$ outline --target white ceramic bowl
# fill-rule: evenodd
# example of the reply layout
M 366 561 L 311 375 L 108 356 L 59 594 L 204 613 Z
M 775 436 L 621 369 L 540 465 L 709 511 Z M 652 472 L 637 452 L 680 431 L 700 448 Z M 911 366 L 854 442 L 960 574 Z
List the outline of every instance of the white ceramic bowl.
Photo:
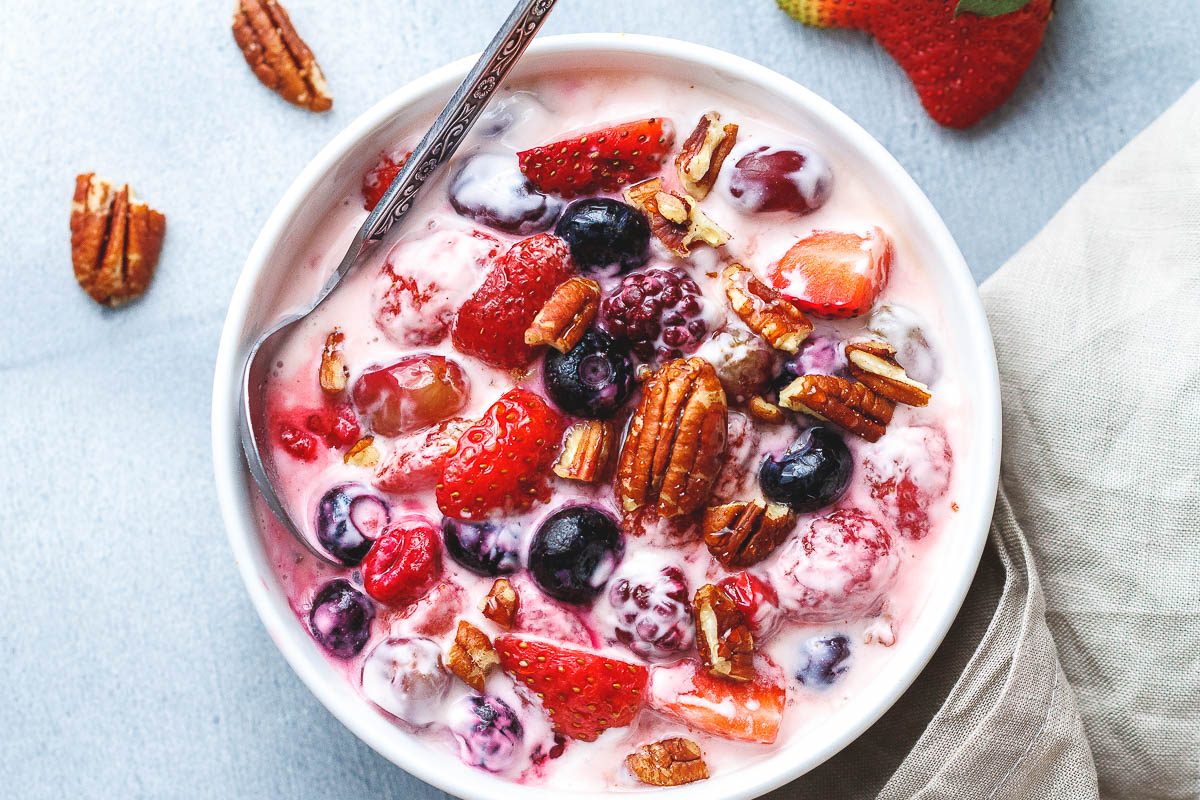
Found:
M 913 180 L 879 143 L 839 110 L 795 82 L 754 63 L 717 50 L 665 38 L 619 35 L 575 35 L 543 38 L 525 55 L 514 76 L 638 63 L 638 70 L 685 78 L 696 84 L 736 93 L 804 121 L 817 141 L 833 141 L 856 159 L 856 168 L 895 213 L 894 223 L 906 231 L 920 264 L 929 272 L 961 357 L 961 383 L 971 389 L 972 458 L 958 461 L 960 506 L 944 574 L 940 574 L 923 613 L 905 632 L 905 641 L 890 664 L 888 679 L 874 681 L 821 728 L 819 739 L 799 737 L 751 766 L 684 787 L 645 791 L 661 798 L 741 799 L 755 797 L 802 775 L 838 752 L 876 721 L 912 683 L 939 644 L 956 615 L 975 572 L 986 537 L 998 475 L 1000 432 L 998 375 L 990 334 L 972 277 L 945 224 Z M 330 665 L 293 612 L 267 558 L 251 507 L 253 489 L 240 452 L 237 432 L 238 376 L 246 346 L 266 322 L 272 308 L 256 300 L 272 295 L 308 245 L 308 232 L 336 198 L 346 196 L 360 179 L 360 170 L 394 139 L 401 116 L 432 115 L 473 63 L 473 56 L 446 66 L 391 94 L 353 122 L 306 167 L 279 202 L 252 249 L 231 300 L 216 366 L 213 405 L 213 442 L 216 485 L 229 537 L 244 583 L 268 631 L 294 670 L 327 708 L 366 743 L 407 772 L 460 797 L 483 800 L 552 800 L 558 791 L 515 785 L 478 770 L 463 768 L 453 754 L 432 749 L 389 723 Z M 572 792 L 580 800 L 607 795 Z

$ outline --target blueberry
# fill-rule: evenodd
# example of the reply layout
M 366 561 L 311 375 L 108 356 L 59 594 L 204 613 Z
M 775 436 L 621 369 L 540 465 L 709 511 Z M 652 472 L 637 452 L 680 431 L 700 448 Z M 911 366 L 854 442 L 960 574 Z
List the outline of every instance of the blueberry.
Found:
M 495 576 L 513 573 L 520 567 L 519 540 L 519 529 L 511 524 L 487 522 L 471 523 L 445 518 L 442 524 L 443 537 L 447 552 L 458 563 L 470 571 L 483 576 Z
M 585 334 L 578 344 L 565 354 L 552 349 L 544 360 L 544 382 L 551 400 L 563 411 L 576 416 L 601 419 L 612 416 L 628 400 L 634 385 L 634 366 L 631 356 L 624 346 L 602 331 L 594 330 Z
M 531 540 L 528 560 L 529 570 L 535 581 L 548 596 L 573 604 L 589 604 L 603 589 L 622 557 L 624 550 L 623 538 L 617 523 L 611 516 L 593 507 L 580 505 L 562 508 L 543 521 Z
M 317 539 L 327 552 L 347 566 L 354 566 L 360 563 L 381 531 L 390 521 L 389 509 L 385 501 L 364 484 L 346 483 L 334 487 L 327 491 L 318 503 L 315 525 Z
M 523 727 L 513 709 L 500 698 L 490 695 L 471 694 L 465 697 L 452 708 L 448 716 L 447 725 L 458 743 L 460 758 L 466 765 L 479 767 L 492 772 L 499 772 L 507 768 L 518 754 L 523 738 Z
M 314 639 L 331 655 L 344 659 L 357 655 L 362 650 L 369 638 L 371 625 L 376 610 L 370 599 L 344 579 L 335 579 L 324 585 L 315 595 L 309 617 L 309 628 Z
M 786 504 L 799 513 L 810 512 L 832 504 L 845 492 L 853 471 L 852 454 L 840 435 L 828 427 L 818 425 L 805 430 L 787 451 L 779 458 L 768 456 L 759 469 L 759 480 L 763 493 L 773 501 Z
M 847 661 L 850 656 L 850 645 L 846 636 L 839 634 L 831 636 L 810 638 L 802 644 L 800 662 L 795 677 L 804 685 L 815 688 L 825 687 L 833 684 L 847 669 L 849 665 Z
M 480 223 L 506 232 L 526 235 L 549 229 L 562 209 L 562 202 L 537 191 L 521 172 L 515 159 L 510 156 L 484 153 L 471 157 L 453 179 L 449 189 L 450 202 L 457 212 Z
M 575 265 L 587 272 L 623 273 L 641 266 L 647 261 L 650 236 L 650 227 L 645 215 L 639 210 L 618 200 L 606 198 L 594 198 L 575 201 L 569 205 L 555 228 L 555 233 L 568 243 Z

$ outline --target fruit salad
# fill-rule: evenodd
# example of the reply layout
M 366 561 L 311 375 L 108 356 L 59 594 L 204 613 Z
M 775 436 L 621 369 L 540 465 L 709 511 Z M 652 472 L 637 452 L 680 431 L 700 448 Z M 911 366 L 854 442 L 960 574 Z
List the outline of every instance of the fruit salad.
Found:
M 337 567 L 315 559 L 262 510 L 265 544 L 299 622 L 339 672 L 397 732 L 508 781 L 556 787 L 607 789 L 678 785 L 743 768 L 830 722 L 865 688 L 889 678 L 888 665 L 919 618 L 956 519 L 954 460 L 970 449 L 953 351 L 947 351 L 933 292 L 894 210 L 882 206 L 841 149 L 735 98 L 640 75 L 615 85 L 551 76 L 504 94 L 393 240 L 383 243 L 285 345 L 265 388 L 270 448 L 284 500 Z M 303 299 L 403 164 L 414 141 L 402 137 L 361 167 L 361 188 L 338 201 L 315 235 L 311 260 L 289 289 Z

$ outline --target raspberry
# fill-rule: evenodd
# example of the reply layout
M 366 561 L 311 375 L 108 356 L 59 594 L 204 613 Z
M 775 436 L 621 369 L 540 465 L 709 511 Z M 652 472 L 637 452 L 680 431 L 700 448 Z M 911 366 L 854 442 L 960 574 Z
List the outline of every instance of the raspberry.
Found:
M 361 431 L 357 418 L 352 409 L 347 405 L 337 405 L 332 408 L 309 414 L 306 420 L 306 426 L 309 431 L 324 438 L 329 446 L 334 448 L 350 446 L 358 440 Z
M 345 404 L 329 404 L 322 408 L 314 409 L 293 408 L 275 416 L 275 427 L 277 439 L 281 447 L 290 455 L 302 461 L 311 462 L 318 457 L 322 440 L 327 447 L 337 449 L 348 447 L 357 441 L 361 432 L 357 418 L 351 407 Z
M 422 518 L 414 517 L 388 526 L 371 547 L 362 563 L 364 587 L 371 597 L 383 603 L 403 606 L 415 602 L 427 593 L 442 572 L 441 546 L 439 533 L 432 523 Z
M 870 616 L 879 610 L 895 578 L 900 559 L 883 524 L 858 509 L 844 509 L 813 521 L 807 535 L 793 539 L 781 548 L 771 570 L 772 582 L 778 594 L 782 608 L 800 621 L 808 623 L 823 623 Z
M 697 347 L 708 332 L 708 326 L 703 314 L 705 304 L 699 285 L 679 268 L 653 268 L 627 275 L 612 294 L 603 301 L 601 311 L 603 325 L 613 336 L 630 342 L 635 353 L 645 361 L 666 360 L 679 357 Z
M 643 658 L 671 658 L 692 645 L 693 627 L 690 609 L 690 596 L 685 576 L 678 567 L 671 565 L 660 566 L 658 562 L 641 558 L 626 563 L 613 578 L 608 594 L 613 637 Z
M 902 536 L 912 540 L 919 540 L 928 534 L 930 525 L 929 510 L 932 503 L 946 494 L 949 487 L 953 455 L 943 432 L 937 428 L 914 426 L 889 432 L 887 440 L 872 446 L 864 455 L 863 465 L 871 496 L 877 503 L 880 510 Z
M 278 438 L 281 445 L 290 455 L 302 461 L 309 462 L 315 460 L 318 454 L 318 446 L 317 439 L 311 434 L 295 426 L 288 424 L 282 424 L 278 430 Z

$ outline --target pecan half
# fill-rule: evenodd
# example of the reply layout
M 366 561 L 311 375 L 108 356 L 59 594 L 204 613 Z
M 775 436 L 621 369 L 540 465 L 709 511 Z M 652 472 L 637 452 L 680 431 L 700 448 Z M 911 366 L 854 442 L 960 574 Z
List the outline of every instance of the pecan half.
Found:
M 648 217 L 652 233 L 672 252 L 681 257 L 689 256 L 691 245 L 698 241 L 719 248 L 729 241 L 730 235 L 705 214 L 691 197 L 664 191 L 661 179 L 653 178 L 629 187 L 625 192 L 625 198 L 632 205 L 644 211 Z
M 342 346 L 345 336 L 340 328 L 335 327 L 327 337 L 325 342 L 318 374 L 320 388 L 327 394 L 335 395 L 344 391 L 348 383 L 349 370 L 342 358 Z
M 681 184 L 687 193 L 701 201 L 710 193 L 725 160 L 736 143 L 738 125 L 730 123 L 722 125 L 720 114 L 714 111 L 703 115 L 695 128 L 683 144 L 680 154 L 676 157 L 676 164 Z
M 134 198 L 128 183 L 117 189 L 93 173 L 77 175 L 70 220 L 72 262 L 75 276 L 81 288 L 98 303 L 115 307 L 130 301 L 144 293 L 154 275 L 165 234 L 165 216 Z
M 499 578 L 494 583 L 481 605 L 481 611 L 484 616 L 506 630 L 513 627 L 520 604 L 519 597 L 515 589 L 507 579 Z
M 670 738 L 645 745 L 626 757 L 625 763 L 630 772 L 641 782 L 655 786 L 675 786 L 707 779 L 709 774 L 702 752 L 695 742 L 682 738 Z
M 743 615 L 732 598 L 722 589 L 712 584 L 706 584 L 696 591 L 693 603 L 697 645 L 703 665 L 712 676 L 740 682 L 751 681 L 754 676 L 753 658 L 754 652 L 753 637 Z
M 232 22 L 233 35 L 249 66 L 262 83 L 292 104 L 319 112 L 331 109 L 332 103 L 324 76 L 311 51 L 295 30 L 285 9 L 275 0 L 239 0 Z
M 854 377 L 878 394 L 892 401 L 913 406 L 925 406 L 932 397 L 926 385 L 910 378 L 896 359 L 896 349 L 887 342 L 878 340 L 869 340 L 848 343 L 845 349 L 849 370 Z
M 708 498 L 725 450 L 727 421 L 727 404 L 725 394 L 713 367 L 701 358 L 671 360 L 645 382 L 640 403 L 632 418 L 619 460 L 616 489 L 623 510 L 628 513 L 654 504 L 660 516 L 671 517 L 687 515 L 701 508 Z
M 455 640 L 448 653 L 445 664 L 450 671 L 478 692 L 484 692 L 487 673 L 500 662 L 498 656 L 488 636 L 466 620 L 459 620 Z
M 525 343 L 531 346 L 548 345 L 565 354 L 577 344 L 597 317 L 601 292 L 597 281 L 580 277 L 572 277 L 558 286 L 534 319 L 524 336 Z
M 702 525 L 705 543 L 714 557 L 727 568 L 749 567 L 767 558 L 787 537 L 795 527 L 796 516 L 786 505 L 757 501 L 735 502 L 709 508 L 705 513 Z
M 344 455 L 344 462 L 348 465 L 368 468 L 372 468 L 378 465 L 381 456 L 378 448 L 374 444 L 374 437 L 368 435 L 358 440 Z
M 611 422 L 597 420 L 585 420 L 574 424 L 567 431 L 559 458 L 553 467 L 554 474 L 565 479 L 586 482 L 594 482 L 602 476 L 609 461 L 616 432 Z
M 877 441 L 885 432 L 894 412 L 894 404 L 889 400 L 876 394 L 865 385 L 836 376 L 820 375 L 808 375 L 796 379 L 780 392 L 780 406 L 832 422 L 852 433 L 871 442 Z
M 779 424 L 784 421 L 785 415 L 778 405 L 772 403 L 760 396 L 755 396 L 750 399 L 747 409 L 751 416 L 760 421 L 769 424 Z
M 732 263 L 722 271 L 722 278 L 726 295 L 732 309 L 746 325 L 776 349 L 793 354 L 798 352 L 801 345 L 813 330 L 813 325 L 804 312 L 787 300 L 775 290 L 755 277 L 752 271 L 741 264 Z

